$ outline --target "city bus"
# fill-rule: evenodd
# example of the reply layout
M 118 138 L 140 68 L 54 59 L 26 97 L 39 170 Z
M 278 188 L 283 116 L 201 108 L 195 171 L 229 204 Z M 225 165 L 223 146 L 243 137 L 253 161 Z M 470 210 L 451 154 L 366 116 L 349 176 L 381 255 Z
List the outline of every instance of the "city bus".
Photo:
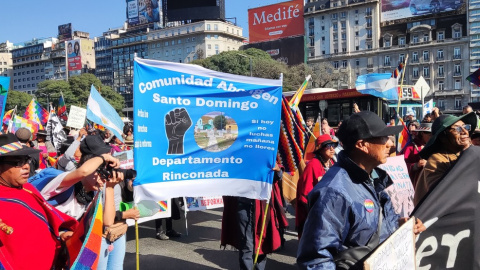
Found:
M 388 102 L 380 98 L 370 95 L 361 93 L 353 89 L 348 89 L 338 90 L 331 88 L 315 88 L 311 89 L 306 89 L 302 97 L 299 107 L 303 117 L 305 119 L 312 117 L 317 121 L 318 117 L 327 118 L 330 126 L 334 127 L 338 126 L 339 122 L 348 118 L 353 112 L 353 104 L 356 103 L 361 111 L 365 111 L 366 110 L 374 112 L 382 118 L 387 123 L 392 115 L 388 105 Z M 283 93 L 288 100 L 294 95 L 296 91 L 291 91 Z

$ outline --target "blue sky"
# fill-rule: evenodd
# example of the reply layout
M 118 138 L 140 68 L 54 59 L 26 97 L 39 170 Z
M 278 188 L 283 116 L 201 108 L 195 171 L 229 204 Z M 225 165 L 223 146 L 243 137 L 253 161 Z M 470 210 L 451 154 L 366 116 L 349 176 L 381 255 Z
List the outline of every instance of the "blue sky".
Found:
M 9 41 L 15 43 L 31 40 L 33 38 L 49 37 L 56 36 L 58 31 L 58 25 L 68 23 L 72 23 L 74 30 L 89 32 L 91 37 L 99 36 L 109 28 L 113 28 L 122 26 L 126 18 L 126 0 L 84 0 L 80 1 L 64 0 L 2 0 L 0 6 L 2 10 L 0 32 L 0 42 Z M 248 9 L 286 1 L 274 0 L 226 0 L 226 18 L 237 17 L 237 25 L 244 27 L 244 36 L 248 38 Z

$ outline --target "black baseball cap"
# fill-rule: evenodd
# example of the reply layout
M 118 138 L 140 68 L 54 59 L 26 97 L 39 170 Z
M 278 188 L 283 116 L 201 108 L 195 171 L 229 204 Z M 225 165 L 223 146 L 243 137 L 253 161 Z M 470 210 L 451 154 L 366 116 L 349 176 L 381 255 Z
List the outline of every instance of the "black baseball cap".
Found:
M 110 153 L 111 149 L 111 147 L 107 145 L 99 135 L 87 135 L 82 141 L 80 145 L 80 149 L 83 155 L 84 154 L 91 154 L 96 155 L 98 156 L 103 154 Z
M 372 112 L 368 111 L 361 111 L 350 116 L 350 118 L 342 123 L 336 135 L 342 143 L 346 144 L 354 142 L 360 140 L 378 137 L 382 137 L 396 134 L 402 131 L 403 127 L 402 125 L 391 126 L 387 126 L 380 117 L 376 114 Z

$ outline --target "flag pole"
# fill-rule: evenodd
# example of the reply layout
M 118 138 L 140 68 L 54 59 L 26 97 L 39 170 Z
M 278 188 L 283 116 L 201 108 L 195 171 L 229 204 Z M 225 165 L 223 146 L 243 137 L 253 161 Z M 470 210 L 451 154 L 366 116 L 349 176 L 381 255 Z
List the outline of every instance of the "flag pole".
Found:
M 138 222 L 139 221 L 135 220 L 135 229 L 136 247 L 136 270 L 140 270 L 139 257 L 139 237 Z M 137 209 L 137 206 L 135 206 L 134 209 Z
M 408 55 L 407 53 L 405 60 L 405 64 L 402 73 L 401 78 L 401 82 L 398 97 L 397 112 L 397 116 L 398 118 L 399 114 L 401 102 L 403 87 L 404 76 L 406 69 L 408 59 Z
M 264 233 L 264 230 L 267 216 L 269 205 L 269 201 L 266 202 L 264 217 L 262 223 L 261 232 L 257 249 L 255 254 L 254 263 L 252 270 L 255 270 L 256 265 L 261 246 Z M 255 237 L 254 240 L 255 242 Z

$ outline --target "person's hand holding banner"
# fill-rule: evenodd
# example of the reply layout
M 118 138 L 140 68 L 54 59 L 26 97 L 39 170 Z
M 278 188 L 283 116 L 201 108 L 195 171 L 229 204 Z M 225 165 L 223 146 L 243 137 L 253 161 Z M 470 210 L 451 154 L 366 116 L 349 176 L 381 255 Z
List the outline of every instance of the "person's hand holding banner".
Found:
M 165 117 L 165 126 L 168 140 L 169 140 L 168 154 L 184 154 L 184 149 L 183 145 L 185 132 L 191 127 L 192 122 L 188 113 L 185 108 L 181 108 L 170 111 Z

